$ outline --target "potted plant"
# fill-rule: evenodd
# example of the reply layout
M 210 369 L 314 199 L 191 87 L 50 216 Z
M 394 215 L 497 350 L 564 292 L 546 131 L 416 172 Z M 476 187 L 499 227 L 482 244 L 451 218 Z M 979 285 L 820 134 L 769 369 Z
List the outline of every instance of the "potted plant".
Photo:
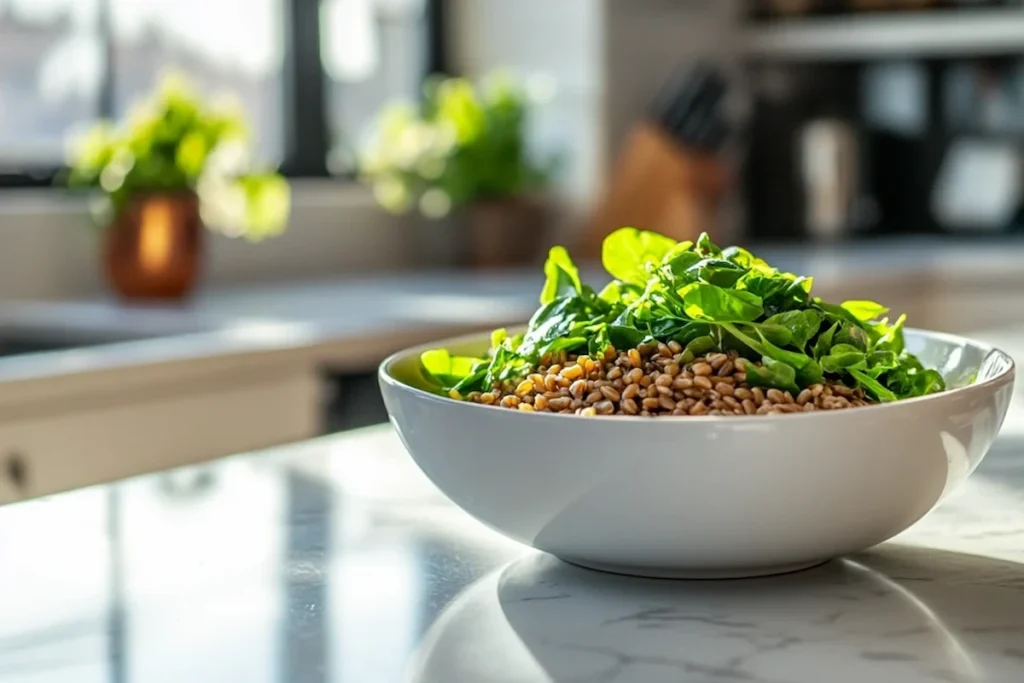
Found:
M 207 105 L 180 76 L 167 75 L 152 96 L 136 107 L 126 121 L 117 126 L 102 121 L 71 142 L 67 183 L 71 187 L 98 191 L 92 214 L 105 230 L 103 243 L 106 276 L 115 290 L 125 298 L 179 299 L 188 295 L 194 288 L 203 256 L 203 226 L 230 236 L 258 240 L 283 231 L 289 215 L 290 195 L 288 183 L 276 172 L 256 170 L 250 160 L 251 138 L 240 107 L 229 101 Z
M 435 78 L 425 89 L 425 98 L 418 106 L 392 102 L 380 112 L 373 134 L 359 156 L 360 177 L 372 187 L 379 205 L 393 213 L 416 211 L 434 222 L 452 214 L 463 233 L 458 240 L 466 246 L 461 258 L 480 268 L 532 262 L 542 256 L 550 225 L 551 208 L 544 195 L 557 165 L 555 159 L 537 160 L 527 145 L 528 113 L 534 100 L 522 82 L 508 74 L 498 72 L 477 85 L 463 78 Z

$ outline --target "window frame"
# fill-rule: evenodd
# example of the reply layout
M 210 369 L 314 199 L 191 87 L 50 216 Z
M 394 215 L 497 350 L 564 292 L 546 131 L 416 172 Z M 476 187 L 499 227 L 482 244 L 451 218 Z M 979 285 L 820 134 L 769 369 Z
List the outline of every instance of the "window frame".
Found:
M 328 85 L 321 58 L 320 0 L 282 0 L 284 33 L 283 92 L 284 152 L 280 168 L 281 173 L 290 179 L 325 178 L 351 179 L 351 176 L 331 174 L 328 169 L 326 152 L 329 148 L 330 126 L 327 103 Z M 426 54 L 422 76 L 425 80 L 430 74 L 449 73 L 448 27 L 449 0 L 424 0 L 426 23 Z M 114 118 L 116 92 L 112 19 L 109 0 L 100 0 L 98 22 L 100 39 L 104 42 L 105 66 L 99 94 L 98 119 Z M 0 167 L 0 190 L 53 187 L 67 169 L 62 165 L 57 167 L 41 165 L 14 172 Z

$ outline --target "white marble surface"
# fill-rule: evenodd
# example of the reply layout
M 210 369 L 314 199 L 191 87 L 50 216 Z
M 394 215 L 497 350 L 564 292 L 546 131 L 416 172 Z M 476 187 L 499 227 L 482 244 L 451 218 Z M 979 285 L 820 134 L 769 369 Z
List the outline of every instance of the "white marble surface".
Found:
M 645 683 L 743 681 L 758 683 L 1018 683 L 1024 679 L 1024 438 L 1015 435 L 1024 419 L 1024 406 L 1016 405 L 1009 432 L 960 493 L 902 537 L 857 557 L 781 577 L 717 582 L 644 581 L 578 569 L 505 540 L 450 505 L 412 464 L 388 425 L 174 472 L 0 509 L 0 533 L 8 559 L 0 568 L 0 679 L 8 683 L 153 683 L 245 681 L 249 683 Z
M 851 683 L 1016 682 L 1024 678 L 1024 441 L 1008 436 L 960 493 L 903 536 L 862 555 L 784 577 L 724 582 L 680 582 L 643 580 L 600 574 L 564 564 L 544 555 L 531 554 L 494 571 L 460 594 L 429 630 L 412 665 L 412 681 L 452 680 L 533 683 L 584 681 L 647 683 L 678 681 L 755 681 L 759 683 Z M 1018 404 L 1013 420 L 1020 424 L 1022 410 Z

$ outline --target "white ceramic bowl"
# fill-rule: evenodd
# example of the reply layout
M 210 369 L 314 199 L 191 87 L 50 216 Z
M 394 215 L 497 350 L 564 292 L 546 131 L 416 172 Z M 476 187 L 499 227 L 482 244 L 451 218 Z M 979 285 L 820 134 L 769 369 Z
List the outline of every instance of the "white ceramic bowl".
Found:
M 952 388 L 944 393 L 859 409 L 773 416 L 648 418 L 617 416 L 599 418 L 523 412 L 456 401 L 427 392 L 419 354 L 427 348 L 442 346 L 456 353 L 482 355 L 489 340 L 483 336 L 445 341 L 399 353 L 381 364 L 380 383 L 390 418 L 418 466 L 455 504 L 499 532 L 575 564 L 620 573 L 658 577 L 717 578 L 770 574 L 799 569 L 874 546 L 905 530 L 932 509 L 973 471 L 994 441 L 1010 403 L 1015 371 L 1012 359 L 996 349 L 953 335 L 907 330 L 907 346 L 926 366 L 939 368 Z

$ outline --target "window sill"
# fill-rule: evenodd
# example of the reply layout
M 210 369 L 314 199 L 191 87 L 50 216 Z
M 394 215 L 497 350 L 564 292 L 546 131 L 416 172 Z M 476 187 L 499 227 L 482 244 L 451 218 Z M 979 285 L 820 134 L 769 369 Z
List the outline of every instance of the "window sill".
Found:
M 372 192 L 361 184 L 345 179 L 297 179 L 291 181 L 293 206 L 299 213 L 307 208 L 326 208 L 371 210 L 376 207 Z M 60 188 L 34 188 L 5 190 L 0 193 L 0 218 L 14 216 L 44 216 L 83 215 L 87 210 L 86 200 L 82 195 Z

